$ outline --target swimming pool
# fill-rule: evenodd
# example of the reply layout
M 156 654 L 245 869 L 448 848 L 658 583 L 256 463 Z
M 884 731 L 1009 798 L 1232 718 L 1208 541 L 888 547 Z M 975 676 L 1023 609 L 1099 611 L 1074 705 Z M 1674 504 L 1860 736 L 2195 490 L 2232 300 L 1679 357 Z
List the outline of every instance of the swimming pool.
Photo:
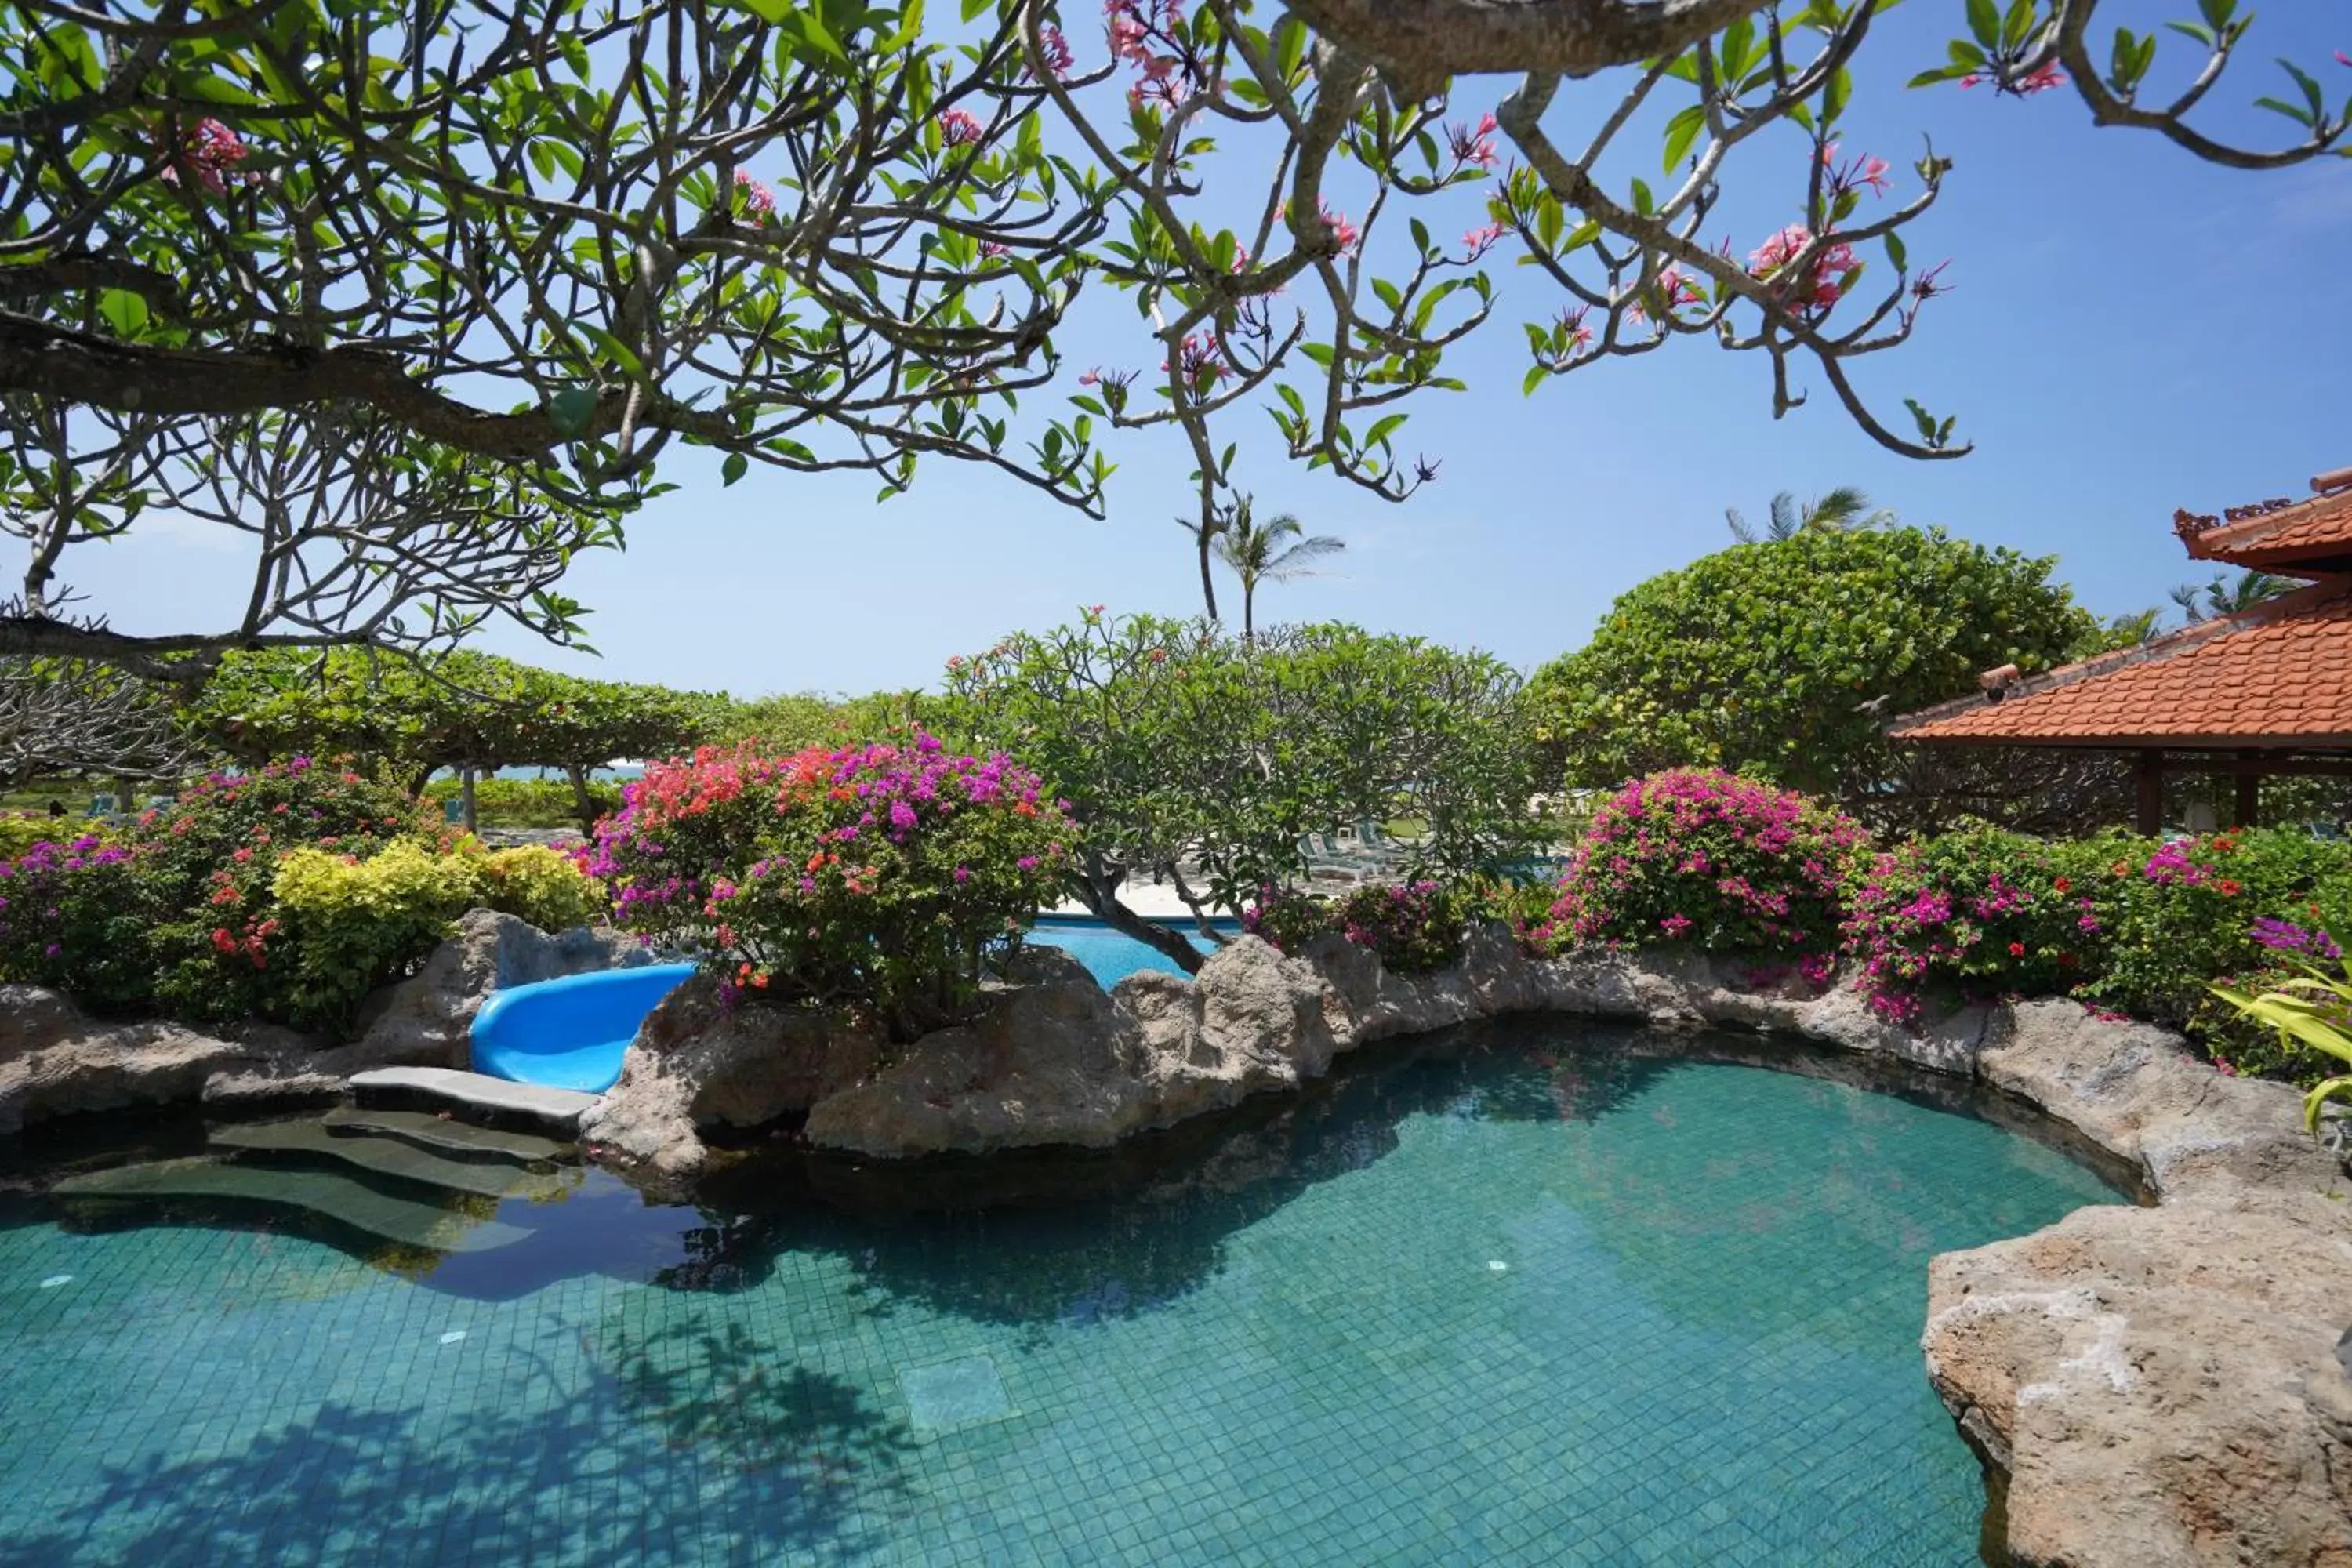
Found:
M 1148 970 L 1181 974 L 1185 972 L 1174 960 L 1148 944 L 1120 933 L 1092 916 L 1040 914 L 1028 940 L 1034 945 L 1058 947 L 1079 960 L 1107 990 L 1129 973 Z M 1182 931 L 1194 948 L 1205 953 L 1213 950 L 1215 944 L 1185 924 Z M 1212 922 L 1226 932 L 1239 932 L 1238 921 L 1222 921 Z
M 993 1178 L 1060 1201 L 915 1213 L 845 1163 L 772 1156 L 741 1184 L 761 1204 L 666 1209 L 592 1172 L 560 1202 L 451 1200 L 461 1219 L 516 1226 L 524 1240 L 473 1253 L 345 1250 L 294 1227 L 239 1228 L 76 1215 L 0 1195 L 0 1563 L 310 1564 L 1758 1563 L 1946 1565 L 1974 1561 L 1983 1495 L 1976 1464 L 1923 1377 L 1917 1344 L 1929 1257 L 2032 1228 L 2114 1192 L 2053 1148 L 1949 1109 L 1732 1061 L 1661 1059 L 1641 1032 L 1544 1022 L 1393 1048 L 1296 1100 L 1270 1100 L 1121 1155 L 1045 1159 L 1026 1184 L 975 1162 L 939 1168 L 928 1191 L 970 1205 Z

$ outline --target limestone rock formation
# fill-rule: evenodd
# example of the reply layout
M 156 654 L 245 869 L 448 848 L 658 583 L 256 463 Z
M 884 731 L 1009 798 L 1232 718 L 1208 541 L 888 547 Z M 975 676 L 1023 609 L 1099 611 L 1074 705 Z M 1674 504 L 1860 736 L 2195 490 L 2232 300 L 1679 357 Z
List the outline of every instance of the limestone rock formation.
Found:
M 2036 1234 L 1936 1258 L 1924 1346 L 1931 1379 L 1972 1444 L 2009 1474 L 2010 1548 L 2020 1563 L 2087 1568 L 2204 1563 L 2352 1564 L 2352 1376 L 2336 1352 L 2352 1315 L 2352 1183 L 2301 1131 L 2296 1094 L 2285 1086 L 2221 1077 L 2160 1029 L 2104 1021 L 2068 1002 L 2013 1004 L 1979 1059 L 1981 1074 L 2140 1163 L 2159 1202 L 2153 1207 L 2088 1207 Z
M 188 1100 L 239 1106 L 332 1097 L 352 1073 L 391 1065 L 467 1066 L 468 1033 L 474 1014 L 492 989 L 650 960 L 633 940 L 618 932 L 583 929 L 551 936 L 510 915 L 480 909 L 467 913 L 416 974 L 378 992 L 362 1014 L 360 1037 L 331 1048 L 292 1030 L 256 1024 L 210 1035 L 163 1020 L 112 1025 L 88 1019 L 65 997 L 33 986 L 0 986 L 0 1135 L 16 1131 L 27 1121 L 76 1112 Z
M 26 1122 L 61 1115 L 194 1100 L 213 1073 L 253 1060 L 250 1047 L 159 1020 L 110 1026 L 88 1019 L 64 996 L 32 986 L 0 986 L 0 1135 L 18 1132 Z

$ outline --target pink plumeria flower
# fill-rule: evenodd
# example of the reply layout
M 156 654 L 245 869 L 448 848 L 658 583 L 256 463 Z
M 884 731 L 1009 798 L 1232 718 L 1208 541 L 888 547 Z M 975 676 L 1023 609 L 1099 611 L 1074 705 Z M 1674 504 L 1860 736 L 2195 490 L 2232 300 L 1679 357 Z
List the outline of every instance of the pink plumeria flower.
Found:
M 765 217 L 773 211 L 774 202 L 772 192 L 745 171 L 738 168 L 733 174 L 733 182 L 742 198 L 745 212 L 756 218 Z
M 985 129 L 979 119 L 969 110 L 959 107 L 951 107 L 940 114 L 938 122 L 944 141 L 950 146 L 971 144 L 982 141 Z
M 1464 243 L 1466 252 L 1465 260 L 1475 261 L 1500 241 L 1506 232 L 1504 225 L 1498 222 L 1465 233 Z

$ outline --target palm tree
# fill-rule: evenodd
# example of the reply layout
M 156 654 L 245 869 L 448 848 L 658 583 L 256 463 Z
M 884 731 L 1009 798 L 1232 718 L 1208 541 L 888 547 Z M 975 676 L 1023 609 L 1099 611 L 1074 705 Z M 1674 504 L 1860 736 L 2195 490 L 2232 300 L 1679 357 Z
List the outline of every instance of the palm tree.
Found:
M 1873 510 L 1870 497 L 1856 486 L 1839 486 L 1801 507 L 1791 491 L 1778 492 L 1770 503 L 1770 520 L 1766 531 L 1759 534 L 1736 508 L 1727 508 L 1726 518 L 1736 537 L 1742 542 L 1785 540 L 1801 533 L 1833 533 L 1867 531 L 1890 526 L 1895 518 L 1890 509 Z
M 1314 573 L 1311 563 L 1345 549 L 1344 541 L 1329 536 L 1304 537 L 1304 527 L 1295 516 L 1286 513 L 1276 517 L 1261 527 L 1253 522 L 1250 497 L 1244 496 L 1236 500 L 1229 525 L 1216 537 L 1216 553 L 1239 579 L 1244 595 L 1244 640 L 1254 639 L 1254 595 L 1260 581 L 1283 581 Z
M 2295 580 L 2248 569 L 2232 580 L 2218 574 L 2205 584 L 2185 584 L 2172 589 L 2168 596 L 2182 611 L 2189 625 L 2236 614 L 2303 586 Z

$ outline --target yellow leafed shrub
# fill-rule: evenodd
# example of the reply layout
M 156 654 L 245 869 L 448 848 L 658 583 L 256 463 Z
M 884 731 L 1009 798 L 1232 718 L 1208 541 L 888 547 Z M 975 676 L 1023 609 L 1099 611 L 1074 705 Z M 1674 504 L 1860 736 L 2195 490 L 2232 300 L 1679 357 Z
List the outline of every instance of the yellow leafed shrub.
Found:
M 442 854 L 415 839 L 399 839 L 365 859 L 350 858 L 315 847 L 298 848 L 279 860 L 270 889 L 285 929 L 290 972 L 279 976 L 284 1016 L 298 1027 L 341 1032 L 349 1026 L 371 990 L 408 974 L 446 936 L 457 916 L 485 902 L 488 889 L 476 856 Z
M 609 910 L 604 887 L 583 873 L 570 856 L 546 847 L 526 846 L 488 852 L 478 860 L 487 906 L 518 917 L 545 931 L 557 932 L 602 921 Z

